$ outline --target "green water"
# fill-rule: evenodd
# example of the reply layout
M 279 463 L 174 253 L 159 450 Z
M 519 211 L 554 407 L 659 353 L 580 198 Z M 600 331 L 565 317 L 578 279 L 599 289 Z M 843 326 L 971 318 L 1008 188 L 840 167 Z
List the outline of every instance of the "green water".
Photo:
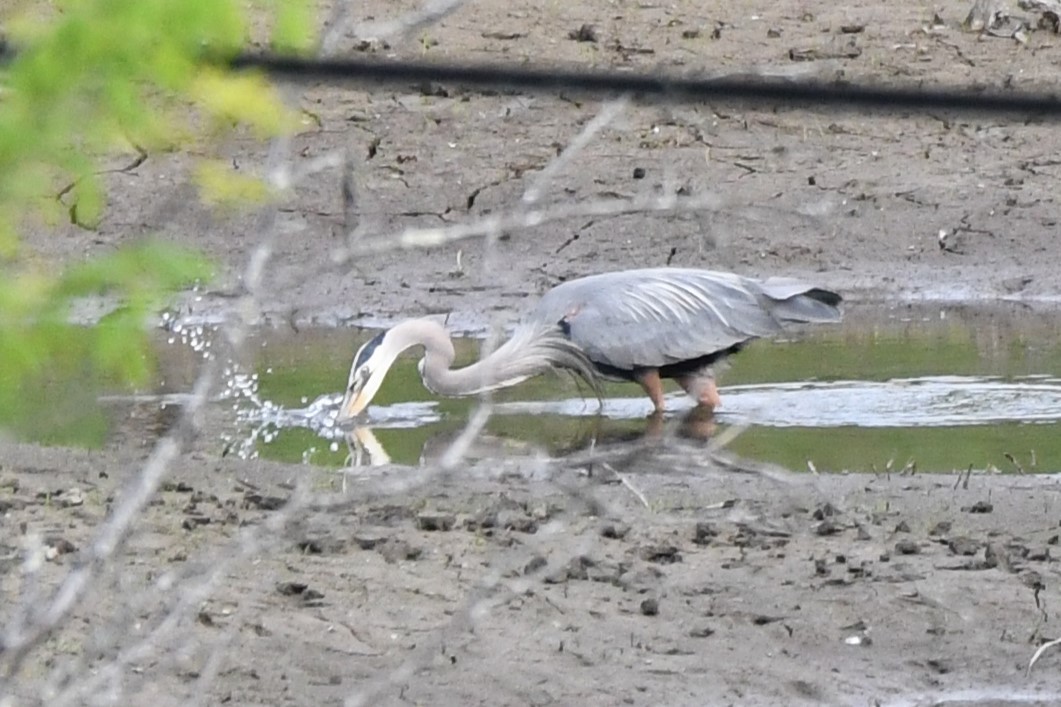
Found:
M 941 320 L 937 309 L 929 315 L 905 311 L 882 315 L 848 317 L 843 326 L 807 330 L 788 340 L 756 343 L 740 354 L 720 377 L 725 401 L 727 386 L 813 380 L 881 381 L 928 376 L 996 376 L 1006 380 L 1061 373 L 1061 332 L 1054 316 L 951 311 Z M 751 426 L 729 447 L 740 455 L 797 469 L 808 469 L 808 462 L 820 471 L 898 470 L 913 462 L 919 471 L 948 471 L 965 468 L 1015 470 L 1008 453 L 1027 471 L 1061 471 L 1061 422 L 1026 424 L 1018 418 L 989 424 L 882 426 L 863 425 L 817 426 Z M 345 331 L 320 331 L 308 336 L 271 336 L 258 359 L 261 398 L 296 407 L 305 397 L 341 391 L 354 350 L 369 335 Z M 543 414 L 497 414 L 486 427 L 492 453 L 518 454 L 537 447 L 557 455 L 618 439 L 632 439 L 644 434 L 648 423 L 643 418 L 614 419 Z M 413 465 L 440 449 L 466 422 L 475 400 L 440 399 L 435 409 L 442 419 L 409 429 L 372 429 L 375 438 L 393 461 Z M 310 446 L 317 450 L 307 457 L 315 464 L 341 465 L 348 455 L 345 444 L 334 452 L 307 430 L 289 430 L 257 448 L 261 457 L 289 461 L 303 460 Z M 437 401 L 423 387 L 416 372 L 417 354 L 409 353 L 398 360 L 372 404 L 381 407 L 412 401 Z M 544 375 L 496 395 L 497 402 L 572 399 L 586 392 L 568 378 Z M 630 384 L 607 384 L 605 398 L 640 398 L 640 389 Z M 479 341 L 458 341 L 458 363 L 476 360 Z M 666 432 L 681 432 L 679 419 L 666 422 Z
M 1024 381 L 1027 376 L 1061 375 L 1061 318 L 1052 312 L 1033 314 L 1016 308 L 992 311 L 947 309 L 943 318 L 936 309 L 849 312 L 843 325 L 805 330 L 784 341 L 754 343 L 732 361 L 720 375 L 724 403 L 717 430 L 735 422 L 730 410 L 742 408 L 741 386 L 809 381 L 883 381 L 930 376 L 998 377 L 1000 381 Z M 935 424 L 931 418 L 914 424 L 875 424 L 873 401 L 855 415 L 857 424 L 827 422 L 831 392 L 809 399 L 779 387 L 777 400 L 808 400 L 808 408 L 796 410 L 783 424 L 751 424 L 729 447 L 742 456 L 800 470 L 812 466 L 822 472 L 900 469 L 913 462 L 919 471 L 950 471 L 965 468 L 1015 470 L 1008 453 L 1027 471 L 1061 471 L 1061 409 L 1061 405 L 1031 399 L 1024 417 L 1020 405 L 1004 420 L 981 424 Z M 104 383 L 79 379 L 50 383 L 18 419 L 0 421 L 19 438 L 51 444 L 93 447 L 130 443 L 147 445 L 171 423 L 175 406 L 162 409 L 157 395 L 189 390 L 202 355 L 161 332 L 156 346 L 159 359 L 158 381 L 145 391 L 113 391 Z M 257 398 L 290 409 L 302 408 L 319 396 L 339 393 L 344 387 L 353 353 L 371 332 L 321 329 L 308 331 L 262 330 L 249 340 L 242 370 L 257 375 Z M 605 402 L 625 404 L 632 414 L 610 415 L 509 412 L 492 416 L 477 455 L 525 454 L 537 449 L 556 455 L 650 434 L 686 434 L 679 412 L 667 417 L 660 430 L 651 427 L 638 406 L 646 404 L 637 385 L 607 384 L 604 391 Z M 416 371 L 417 354 L 410 352 L 398 360 L 372 404 L 384 411 L 396 403 L 429 402 L 401 428 L 371 427 L 374 440 L 393 462 L 414 465 L 437 454 L 465 424 L 476 400 L 435 398 L 423 388 Z M 323 438 L 306 426 L 286 424 L 245 444 L 251 454 L 271 459 L 339 467 L 348 459 L 345 441 Z M 211 422 L 199 443 L 208 451 L 229 452 L 234 440 L 247 440 L 256 423 L 236 414 L 228 400 L 211 408 Z M 587 391 L 565 376 L 543 376 L 497 394 L 497 402 L 579 400 Z M 480 341 L 458 339 L 458 364 L 477 359 Z M 848 392 L 843 404 L 858 407 L 860 391 Z M 122 402 L 128 393 L 147 394 L 133 402 Z M 116 392 L 120 394 L 100 405 L 98 396 Z M 241 412 L 254 413 L 253 406 L 241 401 Z M 887 401 L 892 389 L 874 394 Z

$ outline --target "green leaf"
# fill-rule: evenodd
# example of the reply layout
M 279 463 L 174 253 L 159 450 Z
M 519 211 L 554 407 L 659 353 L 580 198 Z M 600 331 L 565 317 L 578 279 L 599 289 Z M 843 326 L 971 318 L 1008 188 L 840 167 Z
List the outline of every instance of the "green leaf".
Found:
M 152 363 L 145 355 L 145 321 L 176 291 L 210 275 L 210 268 L 201 256 L 165 243 L 148 241 L 59 271 L 19 245 L 18 230 L 28 225 L 38 228 L 70 218 L 94 229 L 105 215 L 107 199 L 99 174 L 102 158 L 133 145 L 148 150 L 171 149 L 195 140 L 199 152 L 210 150 L 203 140 L 239 124 L 250 126 L 262 139 L 297 129 L 297 114 L 285 107 L 276 90 L 261 76 L 218 69 L 217 60 L 241 52 L 260 27 L 272 27 L 272 45 L 296 51 L 312 46 L 313 6 L 306 0 L 62 0 L 18 3 L 21 15 L 4 17 L 4 33 L 20 48 L 16 57 L 0 69 L 0 426 L 17 426 L 19 411 L 30 411 L 29 400 L 46 401 L 25 420 L 47 421 L 46 405 L 78 404 L 94 399 L 84 381 L 101 376 L 121 381 L 144 380 Z M 206 201 L 222 204 L 264 201 L 270 193 L 262 182 L 208 161 L 198 172 Z M 114 299 L 117 307 L 95 327 L 74 326 L 68 318 L 75 303 L 101 294 Z M 56 382 L 66 377 L 74 383 L 66 388 Z
M 270 190 L 264 181 L 256 177 L 235 172 L 225 163 L 214 161 L 203 161 L 196 170 L 196 180 L 202 197 L 205 202 L 217 206 L 232 206 L 263 203 L 270 198 Z
M 300 53 L 309 50 L 314 43 L 313 20 L 310 6 L 302 2 L 279 2 L 276 11 L 276 18 L 271 41 L 274 51 Z
M 232 122 L 243 122 L 257 129 L 261 137 L 276 135 L 297 125 L 294 113 L 284 108 L 274 88 L 261 76 L 253 74 L 229 75 L 216 69 L 204 68 L 199 73 L 188 90 L 196 101 L 218 120 Z

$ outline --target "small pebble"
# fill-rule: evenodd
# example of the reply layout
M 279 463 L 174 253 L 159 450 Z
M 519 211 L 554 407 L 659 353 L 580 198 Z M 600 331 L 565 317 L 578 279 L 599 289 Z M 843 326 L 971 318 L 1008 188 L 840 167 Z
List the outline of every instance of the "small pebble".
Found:
M 901 540 L 895 544 L 895 549 L 898 554 L 907 555 L 919 554 L 921 549 L 918 543 L 911 540 Z

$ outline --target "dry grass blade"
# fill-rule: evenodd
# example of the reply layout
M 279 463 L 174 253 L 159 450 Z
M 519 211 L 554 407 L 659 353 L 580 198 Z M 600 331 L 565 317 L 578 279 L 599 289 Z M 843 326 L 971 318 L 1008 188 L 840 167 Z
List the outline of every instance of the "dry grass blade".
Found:
M 1042 644 L 1035 652 L 1030 660 L 1026 670 L 1026 676 L 1030 677 L 1032 670 L 1034 666 L 1046 651 L 1056 646 L 1061 645 L 1061 637 Z

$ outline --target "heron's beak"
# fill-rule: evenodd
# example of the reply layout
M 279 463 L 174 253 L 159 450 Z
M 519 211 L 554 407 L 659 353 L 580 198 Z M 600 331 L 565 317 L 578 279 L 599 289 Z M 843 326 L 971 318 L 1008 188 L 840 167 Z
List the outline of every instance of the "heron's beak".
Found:
M 355 384 L 346 394 L 340 408 L 337 418 L 337 422 L 344 423 L 351 420 L 361 413 L 368 406 L 369 400 L 369 396 L 365 395 L 362 390 L 363 386 L 359 384 Z

